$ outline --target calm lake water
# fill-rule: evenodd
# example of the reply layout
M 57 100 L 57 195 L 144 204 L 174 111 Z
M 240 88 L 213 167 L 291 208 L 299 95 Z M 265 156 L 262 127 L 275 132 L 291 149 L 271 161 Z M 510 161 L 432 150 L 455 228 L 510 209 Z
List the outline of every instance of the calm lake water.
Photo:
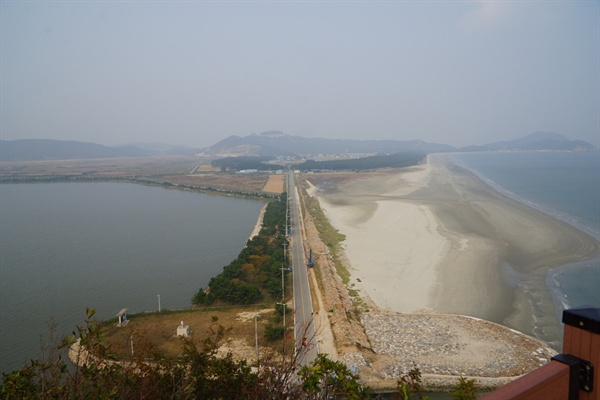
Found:
M 126 308 L 132 313 L 157 310 L 159 294 L 162 309 L 190 308 L 192 295 L 238 255 L 253 229 L 264 202 L 253 200 L 166 189 L 125 183 L 54 183 L 50 184 L 0 184 L 0 372 L 7 372 L 24 366 L 27 361 L 40 356 L 40 337 L 48 332 L 47 323 L 51 319 L 58 324 L 58 333 L 70 333 L 85 317 L 85 307 L 96 308 L 99 320 L 114 317 L 119 310 Z

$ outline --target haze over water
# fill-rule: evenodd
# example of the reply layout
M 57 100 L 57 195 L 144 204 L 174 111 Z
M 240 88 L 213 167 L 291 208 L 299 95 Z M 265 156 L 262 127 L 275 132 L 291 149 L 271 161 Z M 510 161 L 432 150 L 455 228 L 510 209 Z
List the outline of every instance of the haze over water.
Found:
M 464 154 L 451 156 L 465 166 L 474 171 L 486 182 L 502 192 L 530 206 L 541 210 L 573 225 L 600 240 L 600 153 L 595 150 L 588 152 L 523 152 Z M 600 256 L 583 262 L 551 269 L 547 275 L 545 285 L 552 295 L 556 317 L 560 321 L 563 310 L 567 308 L 586 306 L 600 307 Z
M 57 323 L 59 333 L 69 333 L 84 320 L 86 307 L 97 308 L 97 319 L 112 318 L 121 308 L 128 308 L 131 313 L 157 310 L 159 294 L 162 309 L 190 308 L 192 295 L 236 257 L 250 235 L 264 202 L 244 199 L 121 183 L 53 183 L 49 184 L 4 184 L 0 186 L 0 328 L 0 373 L 23 367 L 25 362 L 40 355 L 40 336 L 48 332 L 47 323 L 51 318 Z

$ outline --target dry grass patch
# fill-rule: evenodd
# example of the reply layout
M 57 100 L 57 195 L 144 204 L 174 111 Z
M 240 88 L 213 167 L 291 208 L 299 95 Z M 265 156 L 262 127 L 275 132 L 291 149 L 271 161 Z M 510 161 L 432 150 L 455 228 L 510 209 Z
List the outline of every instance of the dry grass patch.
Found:
M 216 309 L 199 309 L 148 315 L 139 315 L 131 317 L 129 323 L 123 327 L 116 327 L 116 321 L 104 324 L 102 332 L 104 337 L 118 358 L 125 358 L 131 356 L 131 338 L 134 337 L 134 350 L 142 337 L 144 345 L 169 357 L 176 357 L 182 349 L 182 338 L 176 336 L 177 328 L 182 321 L 190 327 L 192 340 L 197 344 L 209 335 L 210 328 L 215 322 L 228 330 L 222 344 L 225 350 L 231 350 L 237 358 L 255 358 L 255 329 L 254 312 L 259 313 L 258 321 L 258 341 L 263 355 L 269 348 L 276 349 L 281 349 L 281 342 L 267 342 L 265 335 L 265 328 L 272 320 L 274 313 L 274 308 L 257 309 L 239 306 Z
M 201 174 L 187 175 L 164 177 L 168 180 L 175 183 L 203 187 L 207 187 L 231 191 L 256 192 L 262 192 L 268 180 L 269 175 L 257 174 L 210 174 Z
M 196 172 L 205 172 L 203 173 L 210 172 L 219 172 L 221 168 L 217 167 L 213 167 L 210 163 L 208 164 L 201 164 L 196 170 Z
M 0 178 L 14 177 L 15 178 L 60 176 L 61 177 L 81 177 L 92 178 L 113 177 L 124 178 L 135 176 L 152 176 L 168 174 L 180 174 L 189 172 L 198 162 L 198 158 L 184 157 L 145 157 L 141 158 L 122 158 L 100 159 L 70 160 L 53 160 L 18 162 L 0 162 Z
M 262 190 L 265 192 L 272 193 L 281 194 L 284 190 L 284 175 L 280 174 L 273 174 L 268 176 L 270 177 Z

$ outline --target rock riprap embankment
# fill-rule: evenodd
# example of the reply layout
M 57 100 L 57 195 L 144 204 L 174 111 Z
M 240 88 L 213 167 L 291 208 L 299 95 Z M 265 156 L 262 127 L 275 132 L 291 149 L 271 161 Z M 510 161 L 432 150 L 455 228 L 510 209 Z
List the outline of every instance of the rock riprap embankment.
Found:
M 433 313 L 409 314 L 378 312 L 362 313 L 361 320 L 371 343 L 373 349 L 378 356 L 371 367 L 384 379 L 397 379 L 400 374 L 404 373 L 417 366 L 423 374 L 484 377 L 512 377 L 522 375 L 547 363 L 556 352 L 540 341 L 500 325 L 471 317 Z

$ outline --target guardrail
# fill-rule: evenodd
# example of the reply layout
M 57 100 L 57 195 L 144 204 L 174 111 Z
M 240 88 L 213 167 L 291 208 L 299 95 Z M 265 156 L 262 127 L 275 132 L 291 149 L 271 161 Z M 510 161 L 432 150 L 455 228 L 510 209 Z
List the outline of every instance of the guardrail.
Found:
M 553 357 L 551 362 L 536 370 L 482 397 L 482 400 L 589 400 L 600 400 L 600 308 L 581 307 L 563 311 L 562 321 L 564 326 L 563 353 Z

